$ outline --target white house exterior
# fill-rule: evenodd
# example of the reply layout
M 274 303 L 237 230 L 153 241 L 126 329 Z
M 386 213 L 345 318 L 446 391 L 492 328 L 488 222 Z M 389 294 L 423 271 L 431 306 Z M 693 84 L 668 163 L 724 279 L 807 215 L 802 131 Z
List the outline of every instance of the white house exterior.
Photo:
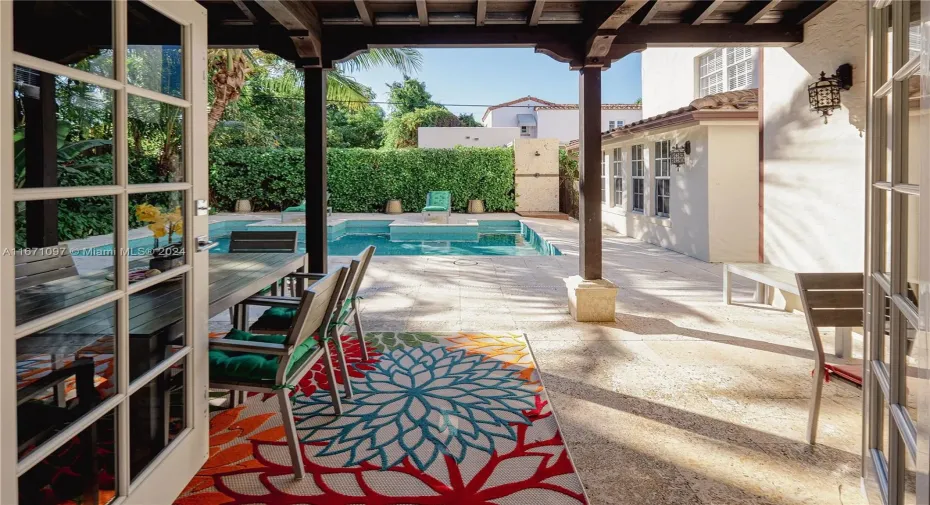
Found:
M 603 134 L 602 193 L 603 224 L 609 229 L 710 262 L 754 262 L 758 255 L 758 115 L 756 90 L 718 93 L 695 101 L 684 107 L 612 130 Z M 685 146 L 687 141 L 690 151 L 683 166 L 671 164 L 670 155 L 673 147 Z M 568 148 L 573 151 L 578 145 L 573 143 Z
M 766 262 L 795 271 L 863 271 L 865 146 L 866 15 L 868 7 L 865 2 L 836 2 L 805 27 L 804 43 L 788 48 L 649 48 L 642 52 L 643 115 L 648 118 L 666 114 L 709 94 L 759 88 L 758 121 L 752 132 L 740 130 L 740 140 L 714 141 L 715 127 L 693 126 L 654 130 L 604 143 L 608 164 L 617 141 L 623 153 L 641 139 L 646 147 L 646 180 L 653 181 L 649 163 L 654 163 L 654 154 L 648 149 L 665 137 L 677 142 L 687 138 L 693 143 L 689 163 L 706 164 L 709 188 L 694 192 L 693 171 L 672 174 L 671 215 L 668 220 L 658 219 L 648 206 L 655 205 L 654 196 L 648 196 L 644 215 L 629 218 L 629 204 L 622 201 L 619 210 L 611 199 L 603 214 L 605 226 L 710 261 L 728 261 L 704 246 L 689 222 L 681 223 L 681 231 L 673 233 L 682 218 L 690 218 L 720 204 L 714 198 L 749 200 L 746 194 L 755 192 L 756 207 L 743 209 L 756 223 L 745 223 L 755 235 L 755 255 L 744 256 L 748 249 L 739 246 L 743 260 Z M 809 111 L 807 86 L 818 79 L 821 70 L 830 75 L 844 62 L 853 66 L 853 85 L 841 94 L 842 104 L 825 125 L 822 117 Z M 727 191 L 712 191 L 725 181 L 714 175 L 738 173 L 744 183 Z M 717 162 L 736 163 L 737 158 L 742 166 L 717 169 Z M 695 201 L 695 197 L 707 195 L 709 202 Z M 746 154 L 753 149 L 759 155 L 754 159 Z M 669 226 L 666 233 L 655 226 Z M 732 213 L 729 218 L 744 219 Z

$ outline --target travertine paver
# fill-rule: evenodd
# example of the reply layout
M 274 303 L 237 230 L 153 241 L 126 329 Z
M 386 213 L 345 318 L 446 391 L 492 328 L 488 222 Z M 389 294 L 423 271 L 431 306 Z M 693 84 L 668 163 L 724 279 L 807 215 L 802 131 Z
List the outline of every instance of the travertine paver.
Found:
M 722 305 L 720 267 L 604 231 L 604 276 L 620 285 L 615 323 L 575 323 L 568 315 L 563 278 L 577 273 L 577 223 L 526 219 L 535 230 L 563 250 L 563 257 L 375 257 L 363 289 L 363 321 L 370 330 L 521 330 L 528 335 L 577 466 L 593 504 L 819 504 L 865 504 L 859 493 L 860 392 L 835 382 L 825 385 L 819 444 L 813 448 L 804 443 L 812 354 L 803 316 L 751 305 L 752 285 L 736 284 L 733 307 Z M 827 353 L 832 352 L 832 334 L 824 337 Z

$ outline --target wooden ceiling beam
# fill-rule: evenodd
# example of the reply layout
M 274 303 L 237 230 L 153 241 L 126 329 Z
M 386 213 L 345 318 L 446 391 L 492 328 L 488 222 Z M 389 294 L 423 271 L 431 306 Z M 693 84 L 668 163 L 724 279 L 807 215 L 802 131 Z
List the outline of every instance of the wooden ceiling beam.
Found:
M 745 24 L 750 25 L 754 24 L 764 17 L 767 14 L 777 5 L 782 1 L 780 0 L 770 0 L 767 2 L 751 2 L 747 8 L 747 10 L 752 10 L 751 14 L 748 12 L 738 17 L 746 19 Z M 760 7 L 756 4 L 761 4 L 761 9 Z M 748 13 L 748 17 L 743 17 L 747 15 Z
M 359 14 L 359 16 L 364 26 L 373 26 L 375 18 L 370 6 L 365 0 L 355 0 L 355 4 Z
M 725 0 L 712 0 L 697 16 L 691 23 L 693 25 L 701 25 Z
M 298 2 L 282 0 L 255 0 L 259 5 L 289 32 L 289 36 L 293 42 L 298 54 L 301 58 L 308 58 L 319 57 L 321 53 L 321 22 L 320 17 L 312 3 L 308 2 Z
M 426 0 L 416 0 L 417 13 L 420 25 L 423 26 L 428 26 L 429 22 Z
M 586 58 L 595 60 L 605 58 L 610 52 L 618 29 L 629 20 L 646 4 L 648 0 L 627 0 L 618 5 L 611 5 L 607 11 L 599 15 L 590 11 L 586 14 L 590 17 L 586 21 L 592 24 L 597 23 L 597 31 L 589 39 L 586 45 Z
M 795 15 L 791 20 L 793 23 L 801 25 L 805 24 L 819 14 L 828 7 L 837 1 L 835 0 L 822 0 L 818 2 L 811 1 L 807 2 L 803 2 L 803 6 L 808 8 Z
M 539 23 L 542 14 L 545 7 L 545 0 L 536 0 L 531 11 L 528 24 L 531 26 L 537 26 Z
M 254 23 L 257 19 L 253 12 L 248 8 L 242 0 L 233 0 L 236 6 L 243 14 L 248 20 Z
M 487 0 L 478 0 L 476 8 L 476 26 L 484 26 L 487 16 Z
M 645 14 L 639 22 L 640 25 L 648 25 L 658 13 L 660 9 L 660 5 L 662 2 L 662 0 L 652 0 L 650 6 L 645 10 Z
M 600 24 L 598 30 L 616 30 L 631 19 L 640 9 L 648 3 L 648 0 L 627 0 L 613 10 Z

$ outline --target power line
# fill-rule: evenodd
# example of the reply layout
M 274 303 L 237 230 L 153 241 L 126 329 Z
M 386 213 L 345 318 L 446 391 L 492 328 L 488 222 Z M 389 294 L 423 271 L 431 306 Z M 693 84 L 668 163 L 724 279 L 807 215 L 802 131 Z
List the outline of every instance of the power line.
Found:
M 529 106 L 525 105 L 510 105 L 488 104 L 460 104 L 434 103 L 434 105 L 449 107 L 481 107 L 485 108 L 489 107 L 502 108 L 525 108 Z M 363 104 L 388 105 L 406 105 L 402 102 L 374 101 L 344 100 L 332 100 L 328 99 L 327 103 Z M 265 98 L 288 100 L 296 100 L 303 101 L 302 97 L 273 96 L 269 95 L 258 95 Z

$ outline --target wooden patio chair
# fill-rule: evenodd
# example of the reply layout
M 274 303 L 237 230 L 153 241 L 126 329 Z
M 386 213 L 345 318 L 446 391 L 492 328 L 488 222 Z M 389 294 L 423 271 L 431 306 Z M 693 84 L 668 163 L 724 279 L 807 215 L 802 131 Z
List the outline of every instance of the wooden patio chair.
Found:
M 292 253 L 298 251 L 298 231 L 233 231 L 230 235 L 229 253 L 252 253 L 256 252 L 275 253 Z M 248 308 L 241 303 L 229 309 L 230 319 L 234 327 L 244 329 L 248 324 Z M 270 286 L 272 295 L 284 294 L 286 286 L 283 280 Z
M 862 388 L 862 364 L 850 365 L 835 365 L 826 363 L 822 340 L 819 331 L 819 327 L 863 327 L 864 299 L 864 277 L 862 273 L 797 273 L 796 278 L 802 304 L 815 354 L 816 363 L 813 373 L 813 388 L 807 430 L 807 439 L 810 444 L 815 444 L 824 382 L 834 378 L 858 388 Z
M 337 300 L 346 280 L 347 268 L 341 267 L 318 281 L 302 294 L 293 324 L 285 335 L 258 335 L 235 329 L 223 338 L 213 339 L 209 342 L 210 388 L 275 394 L 278 398 L 295 477 L 304 477 L 302 454 L 288 394 L 318 360 L 323 359 L 335 414 L 341 416 L 342 410 L 327 340 L 336 334 L 332 330 Z
M 364 338 L 364 333 L 360 317 L 359 300 L 358 292 L 363 281 L 369 265 L 376 249 L 374 246 L 368 246 L 350 262 L 346 282 L 338 301 L 339 313 L 335 323 L 337 332 L 341 333 L 344 328 L 349 325 L 350 317 L 353 320 L 361 350 L 362 359 L 367 361 L 369 357 Z M 291 325 L 296 311 L 296 299 L 290 298 L 291 307 L 281 305 L 270 308 L 250 327 L 250 331 L 257 333 L 273 333 L 282 331 Z M 290 277 L 315 281 L 323 277 L 323 274 L 313 273 L 293 273 Z M 341 341 L 337 347 L 337 352 L 341 353 Z

